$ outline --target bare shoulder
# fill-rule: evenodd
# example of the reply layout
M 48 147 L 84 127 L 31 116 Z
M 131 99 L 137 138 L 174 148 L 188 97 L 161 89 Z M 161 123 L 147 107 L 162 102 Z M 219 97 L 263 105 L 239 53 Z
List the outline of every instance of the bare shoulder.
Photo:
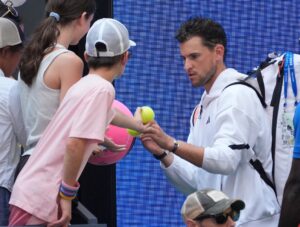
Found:
M 65 53 L 64 53 L 58 56 L 57 59 L 58 63 L 64 66 L 62 67 L 64 68 L 69 66 L 76 67 L 83 67 L 83 62 L 81 58 L 74 53 L 70 51 Z

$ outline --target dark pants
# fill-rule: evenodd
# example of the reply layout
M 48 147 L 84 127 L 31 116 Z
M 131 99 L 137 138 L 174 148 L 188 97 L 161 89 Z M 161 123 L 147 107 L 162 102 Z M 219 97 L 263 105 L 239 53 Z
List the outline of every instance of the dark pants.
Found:
M 15 176 L 15 180 L 25 165 L 28 160 L 30 156 L 31 155 L 24 155 L 26 156 L 21 156 L 20 160 L 16 168 Z
M 11 195 L 10 191 L 5 188 L 1 187 L 0 188 L 0 226 L 4 226 L 8 225 L 9 213 L 9 205 L 10 193 Z

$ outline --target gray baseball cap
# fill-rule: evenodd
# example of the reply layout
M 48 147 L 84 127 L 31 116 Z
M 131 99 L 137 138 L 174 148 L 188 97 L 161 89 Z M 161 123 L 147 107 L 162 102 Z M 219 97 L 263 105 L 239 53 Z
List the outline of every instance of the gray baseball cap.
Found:
M 22 31 L 18 25 L 9 19 L 0 17 L 0 48 L 6 47 L 9 46 L 14 46 L 23 43 L 24 39 L 24 35 Z
M 205 215 L 215 215 L 219 214 L 223 212 L 227 209 L 231 207 L 234 211 L 239 211 L 245 208 L 245 203 L 241 200 L 237 200 L 231 199 L 225 194 L 223 192 L 212 189 L 204 189 L 206 190 L 201 190 L 193 193 L 188 196 L 183 204 L 181 209 L 181 213 L 184 219 L 195 219 Z
M 104 18 L 96 21 L 91 27 L 88 32 L 86 39 L 86 52 L 89 56 L 94 57 L 112 57 L 120 55 L 127 51 L 131 46 L 136 46 L 135 42 L 129 39 L 129 34 L 127 28 L 123 24 L 116 20 L 111 18 Z M 97 48 L 98 43 L 105 46 L 104 50 L 99 51 Z

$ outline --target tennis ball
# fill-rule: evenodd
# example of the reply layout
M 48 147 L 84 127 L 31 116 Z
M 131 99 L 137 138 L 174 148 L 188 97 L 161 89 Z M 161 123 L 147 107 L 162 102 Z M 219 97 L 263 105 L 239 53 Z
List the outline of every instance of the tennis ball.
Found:
M 152 108 L 148 106 L 145 106 L 141 107 L 141 117 L 143 124 L 145 124 L 149 122 L 155 118 L 155 114 Z
M 139 135 L 140 135 L 140 133 L 136 131 L 131 129 L 127 129 L 128 133 L 132 136 L 135 137 Z

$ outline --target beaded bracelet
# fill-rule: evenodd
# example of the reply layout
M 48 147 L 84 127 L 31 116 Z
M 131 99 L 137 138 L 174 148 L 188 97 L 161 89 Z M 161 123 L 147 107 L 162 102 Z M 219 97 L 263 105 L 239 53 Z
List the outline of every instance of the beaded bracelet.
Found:
M 60 190 L 59 193 L 60 197 L 66 200 L 73 200 L 76 196 L 78 190 L 80 186 L 80 185 L 77 181 L 75 186 L 71 186 L 62 181 L 60 186 Z

